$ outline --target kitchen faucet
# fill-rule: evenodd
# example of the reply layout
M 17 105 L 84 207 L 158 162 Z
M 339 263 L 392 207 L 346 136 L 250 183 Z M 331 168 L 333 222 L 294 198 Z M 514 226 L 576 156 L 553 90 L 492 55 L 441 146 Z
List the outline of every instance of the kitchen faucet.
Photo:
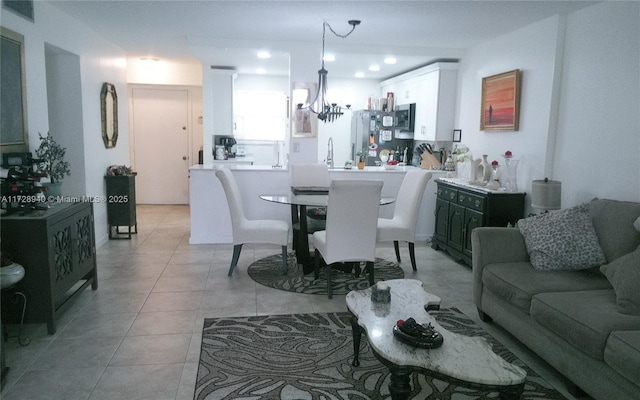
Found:
M 334 156 L 333 141 L 331 136 L 328 141 L 328 152 L 326 162 L 329 168 L 334 168 Z

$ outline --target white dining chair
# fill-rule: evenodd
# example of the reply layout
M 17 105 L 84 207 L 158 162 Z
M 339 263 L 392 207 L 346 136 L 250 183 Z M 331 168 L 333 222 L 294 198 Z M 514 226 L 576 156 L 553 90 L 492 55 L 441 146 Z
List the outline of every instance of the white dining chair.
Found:
M 331 180 L 327 165 L 322 163 L 316 163 L 314 164 L 309 163 L 305 164 L 290 164 L 291 174 L 291 187 L 305 187 L 328 188 Z M 312 208 L 307 208 L 308 226 L 308 232 L 312 233 L 317 230 L 323 230 L 325 225 L 324 222 L 326 215 L 326 209 L 323 207 L 316 207 Z
M 226 168 L 216 171 L 216 175 L 221 182 L 227 199 L 231 218 L 233 241 L 233 254 L 228 276 L 232 276 L 233 271 L 237 264 L 243 244 L 248 243 L 263 243 L 281 245 L 283 262 L 282 267 L 283 274 L 287 274 L 287 246 L 289 234 L 289 224 L 281 220 L 250 220 L 246 218 L 243 207 L 240 192 L 236 182 L 230 170 Z
M 291 176 L 291 187 L 307 187 L 328 188 L 331 180 L 327 165 L 322 163 L 307 163 L 303 164 L 290 164 Z M 312 234 L 316 231 L 325 230 L 326 207 L 312 207 L 306 209 L 306 219 L 307 233 Z M 309 244 L 306 240 L 299 241 L 299 218 L 303 216 L 298 215 L 298 206 L 292 206 L 292 219 L 294 234 L 293 236 L 294 240 L 293 244 L 294 250 L 299 245 Z
M 396 201 L 392 218 L 379 218 L 377 224 L 377 242 L 384 242 L 393 241 L 397 261 L 401 262 L 399 247 L 399 241 L 408 241 L 409 253 L 412 267 L 414 271 L 417 271 L 415 256 L 415 233 L 419 211 L 427 184 L 433 175 L 425 170 L 417 169 L 415 170 L 410 170 L 406 173 L 399 190 Z
M 369 284 L 374 285 L 374 268 L 376 241 L 376 226 L 379 212 L 381 193 L 383 182 L 371 180 L 337 180 L 330 183 L 327 211 L 326 230 L 315 232 L 313 236 L 316 251 L 315 256 L 315 278 L 318 279 L 320 266 L 323 259 L 326 264 L 327 290 L 328 298 L 332 298 L 332 286 L 331 277 L 332 265 L 336 263 L 361 262 L 366 262 L 365 270 L 369 276 Z

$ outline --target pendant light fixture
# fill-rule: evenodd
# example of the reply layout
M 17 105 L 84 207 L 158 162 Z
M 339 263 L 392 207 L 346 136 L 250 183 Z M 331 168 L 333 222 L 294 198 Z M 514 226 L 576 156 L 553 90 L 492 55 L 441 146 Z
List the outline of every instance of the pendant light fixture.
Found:
M 336 36 L 344 39 L 350 35 L 361 22 L 360 20 L 349 20 L 348 24 L 352 26 L 351 30 L 347 33 L 343 35 L 336 33 L 327 21 L 323 21 L 322 51 L 321 69 L 318 72 L 318 89 L 314 98 L 308 107 L 313 113 L 317 114 L 317 118 L 325 122 L 332 122 L 344 114 L 341 107 L 336 103 L 329 103 L 327 96 L 327 78 L 328 72 L 325 68 L 324 64 L 325 60 L 325 36 L 327 27 Z M 346 104 L 346 108 L 350 109 L 350 104 Z

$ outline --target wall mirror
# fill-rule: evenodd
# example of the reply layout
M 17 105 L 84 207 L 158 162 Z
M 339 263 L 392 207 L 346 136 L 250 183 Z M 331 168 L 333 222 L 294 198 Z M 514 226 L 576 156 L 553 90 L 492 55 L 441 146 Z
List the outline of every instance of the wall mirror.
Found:
M 112 148 L 116 146 L 118 135 L 117 95 L 115 86 L 111 83 L 105 82 L 103 84 L 100 97 L 101 101 L 102 137 L 106 148 Z

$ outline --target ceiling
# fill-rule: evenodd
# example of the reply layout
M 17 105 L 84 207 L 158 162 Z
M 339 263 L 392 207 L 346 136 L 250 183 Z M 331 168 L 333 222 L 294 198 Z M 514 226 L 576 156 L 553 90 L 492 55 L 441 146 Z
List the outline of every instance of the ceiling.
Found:
M 317 63 L 320 67 L 323 20 L 329 22 L 337 33 L 344 34 L 351 28 L 346 21 L 355 19 L 363 21 L 348 38 L 341 39 L 326 31 L 326 53 L 335 54 L 337 60 L 326 65 L 332 77 L 351 78 L 358 71 L 365 73 L 365 78 L 385 79 L 430 63 L 436 60 L 460 58 L 469 47 L 557 14 L 566 13 L 595 3 L 591 1 L 395 1 L 276 1 L 158 0 L 154 1 L 134 0 L 55 0 L 51 3 L 64 12 L 79 20 L 121 48 L 131 57 L 165 59 L 177 62 L 230 66 L 240 73 L 254 73 L 258 67 L 264 68 L 267 74 L 287 75 L 289 66 L 289 52 L 292 48 L 317 49 Z M 257 50 L 270 50 L 273 55 L 269 60 L 261 60 L 256 57 Z M 393 56 L 398 60 L 395 65 L 383 64 L 385 56 Z M 372 64 L 380 65 L 380 71 L 372 72 L 367 69 Z

